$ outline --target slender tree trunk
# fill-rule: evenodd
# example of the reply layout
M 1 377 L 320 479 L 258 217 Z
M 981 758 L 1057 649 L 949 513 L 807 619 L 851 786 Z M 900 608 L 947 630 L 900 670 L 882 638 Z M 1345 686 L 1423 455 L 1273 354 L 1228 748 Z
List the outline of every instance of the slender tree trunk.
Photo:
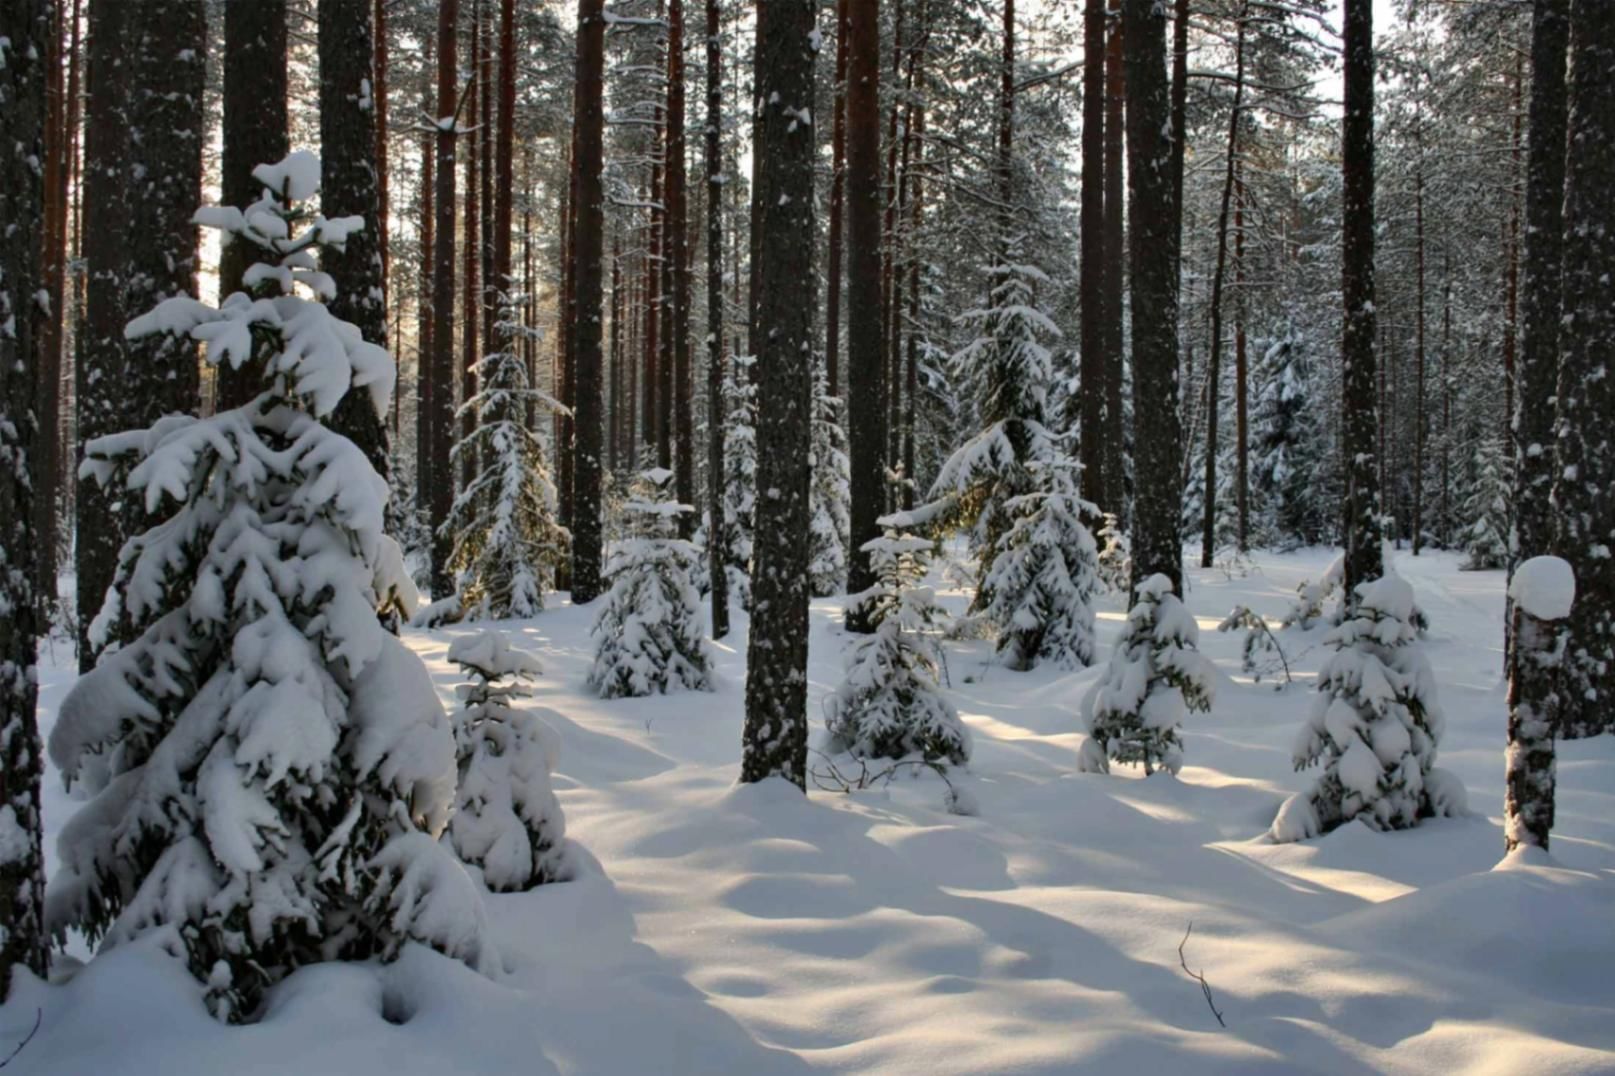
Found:
M 724 638 L 729 632 L 728 588 L 727 584 L 728 538 L 723 516 L 724 403 L 723 399 L 724 361 L 723 271 L 722 68 L 720 0 L 705 0 L 706 117 L 704 140 L 706 186 L 707 398 L 708 443 L 707 448 L 707 550 L 711 600 L 711 634 L 714 639 Z
M 13 965 L 22 965 L 41 977 L 47 972 L 49 942 L 44 923 L 44 863 L 41 819 L 42 747 L 36 720 L 38 601 L 34 585 L 44 556 L 30 530 L 33 516 L 30 456 L 40 438 L 35 407 L 42 335 L 47 331 L 46 309 L 33 298 L 42 283 L 40 229 L 0 226 L 0 347 L 0 458 L 7 460 L 0 472 L 0 607 L 7 611 L 0 619 L 0 798 L 8 831 L 0 874 L 0 1001 L 9 993 Z M 0 38 L 9 42 L 0 76 L 0 112 L 6 123 L 4 145 L 0 152 L 0 222 L 37 222 L 42 218 L 46 193 L 38 163 L 45 155 L 47 72 L 54 51 L 47 45 L 54 26 L 48 0 L 10 0 L 0 6 Z
M 848 422 L 850 437 L 850 494 L 849 593 L 859 593 L 873 585 L 876 580 L 864 544 L 880 535 L 879 519 L 885 502 L 886 394 L 882 343 L 881 274 L 881 217 L 879 9 L 879 0 L 850 4 L 848 15 L 846 232 L 847 236 Z M 866 632 L 874 630 L 861 606 L 853 606 L 847 613 L 848 630 Z
M 1343 173 L 1343 465 L 1346 477 L 1344 585 L 1348 603 L 1355 603 L 1355 587 L 1382 575 L 1379 462 L 1375 441 L 1378 416 L 1375 394 L 1376 364 L 1374 153 L 1374 56 L 1372 26 L 1372 0 L 1345 0 L 1344 62 Z
M 432 596 L 439 600 L 454 593 L 454 581 L 448 568 L 454 540 L 446 525 L 454 500 L 454 482 L 450 451 L 453 433 L 455 348 L 454 319 L 455 283 L 456 127 L 459 105 L 457 32 L 459 0 L 439 0 L 437 39 L 437 83 L 434 211 L 435 215 L 432 293 L 433 331 L 429 404 L 431 411 L 431 485 L 428 489 L 432 538 Z
M 577 196 L 572 250 L 576 276 L 574 445 L 571 596 L 575 605 L 591 601 L 600 593 L 603 538 L 601 512 L 601 450 L 603 407 L 601 379 L 601 334 L 604 201 L 601 176 L 603 160 L 603 92 L 605 16 L 603 0 L 579 0 L 577 48 Z
M 1080 392 L 1077 415 L 1066 417 L 1077 421 L 1082 472 L 1081 487 L 1084 498 L 1110 512 L 1120 508 L 1110 501 L 1105 444 L 1105 415 L 1108 377 L 1112 371 L 1104 351 L 1104 279 L 1109 267 L 1104 240 L 1105 200 L 1105 0 L 1085 0 L 1084 27 L 1083 116 L 1081 141 L 1082 163 L 1080 199 Z
M 669 252 L 671 285 L 670 308 L 674 422 L 676 494 L 679 503 L 696 504 L 695 478 L 693 378 L 690 330 L 693 289 L 691 275 L 688 212 L 687 208 L 684 45 L 684 0 L 669 0 L 667 151 Z M 694 530 L 694 512 L 680 516 L 680 530 L 687 539 Z
M 1508 688 L 1508 745 L 1505 757 L 1505 850 L 1511 852 L 1525 844 L 1547 852 L 1555 814 L 1556 770 L 1554 729 L 1563 700 L 1559 692 L 1565 641 L 1561 621 L 1540 619 L 1516 604 L 1511 610 L 1510 678 Z
M 420 144 L 421 202 L 416 357 L 416 507 L 420 511 L 430 503 L 434 484 L 433 408 L 431 398 L 435 377 L 432 366 L 435 349 L 433 334 L 435 319 L 432 306 L 435 287 L 433 280 L 433 264 L 435 253 L 435 133 L 422 131 Z M 433 111 L 429 90 L 423 88 L 422 115 L 430 116 Z M 432 44 L 428 41 L 426 63 L 429 69 L 433 61 Z
M 1124 29 L 1119 7 L 1113 1 L 1110 30 L 1105 51 L 1105 115 L 1103 130 L 1105 142 L 1103 176 L 1105 188 L 1102 250 L 1106 269 L 1101 278 L 1101 352 L 1106 369 L 1102 382 L 1105 395 L 1103 450 L 1106 454 L 1101 468 L 1106 484 L 1106 497 L 1099 502 L 1125 520 L 1126 490 L 1123 457 L 1125 430 L 1122 393 L 1125 361 L 1123 329 L 1123 284 L 1127 270 L 1127 246 L 1124 231 L 1124 170 L 1126 75 L 1124 59 Z
M 498 285 L 494 269 L 494 220 L 496 208 L 494 189 L 495 144 L 497 136 L 495 102 L 497 92 L 497 30 L 493 5 L 501 0 L 478 0 L 478 36 L 481 47 L 482 63 L 478 73 L 481 88 L 479 98 L 481 116 L 477 138 L 479 154 L 478 173 L 480 183 L 478 220 L 480 288 L 478 300 L 481 335 L 481 356 L 491 354 L 496 348 L 495 331 Z
M 575 368 L 577 305 L 577 263 L 575 255 L 579 180 L 577 166 L 579 100 L 574 85 L 574 115 L 568 162 L 568 187 L 563 211 L 561 321 L 554 361 L 553 394 L 566 409 L 575 405 Z M 570 413 L 558 412 L 553 421 L 559 490 L 559 514 L 562 525 L 570 527 L 573 511 L 574 421 Z
M 1230 116 L 1225 173 L 1218 220 L 1217 255 L 1212 284 L 1211 307 L 1211 335 L 1206 376 L 1207 380 L 1201 568 L 1212 567 L 1216 546 L 1217 494 L 1217 457 L 1219 449 L 1219 415 L 1223 318 L 1222 305 L 1227 254 L 1229 222 L 1237 171 L 1238 141 L 1244 94 L 1245 39 L 1248 9 L 1243 3 L 1237 19 L 1234 98 Z
M 1416 380 L 1414 418 L 1415 423 L 1412 504 L 1412 554 L 1417 557 L 1422 550 L 1424 523 L 1423 510 L 1425 454 L 1428 419 L 1426 413 L 1426 252 L 1425 241 L 1423 137 L 1421 116 L 1416 132 L 1415 191 L 1415 376 Z
M 832 174 L 829 201 L 829 225 L 826 315 L 826 347 L 827 379 L 830 395 L 840 396 L 841 309 L 842 305 L 843 232 L 846 168 L 847 85 L 849 0 L 837 0 L 836 8 L 837 16 L 833 131 L 832 136 Z
M 1248 553 L 1250 547 L 1249 476 L 1249 387 L 1245 255 L 1245 187 L 1243 181 L 1243 165 L 1236 162 L 1234 215 L 1235 253 L 1235 335 L 1236 479 L 1237 523 L 1236 548 L 1240 554 Z
M 655 111 L 655 125 L 652 130 L 652 156 L 649 217 L 648 224 L 649 234 L 644 283 L 645 302 L 643 339 L 644 347 L 643 375 L 644 383 L 643 415 L 647 448 L 659 451 L 663 438 L 661 430 L 661 373 L 660 369 L 661 317 L 663 287 L 664 183 L 661 146 L 661 109 L 659 105 Z
M 881 282 L 882 310 L 881 337 L 883 372 L 887 410 L 884 425 L 887 441 L 884 451 L 888 469 L 898 460 L 898 432 L 897 409 L 900 393 L 896 371 L 895 344 L 900 307 L 896 289 L 900 210 L 899 163 L 899 130 L 901 74 L 900 62 L 904 44 L 904 19 L 907 0 L 892 0 L 894 20 L 890 75 L 889 108 L 887 114 L 886 154 L 882 234 L 884 239 Z M 889 482 L 882 485 L 886 510 L 895 507 L 891 498 L 892 490 Z
M 1171 168 L 1173 138 L 1165 60 L 1165 16 L 1156 0 L 1123 0 L 1123 33 L 1126 67 L 1126 112 L 1132 278 L 1133 382 L 1136 398 L 1159 410 L 1150 419 L 1148 437 L 1140 437 L 1136 446 L 1136 504 L 1132 567 L 1133 586 L 1157 572 L 1166 575 L 1181 594 L 1182 560 L 1179 518 L 1181 507 L 1179 396 L 1177 351 L 1178 279 L 1174 233 L 1177 211 Z
M 34 411 L 38 434 L 29 457 L 32 479 L 33 542 L 38 570 L 34 593 L 47 620 L 56 598 L 56 504 L 60 483 L 60 409 L 63 338 L 65 334 L 69 148 L 72 142 L 62 54 L 67 39 L 60 4 L 48 8 L 44 58 L 45 92 L 42 223 L 43 227 L 42 259 L 38 282 L 49 304 L 38 334 L 38 369 L 33 379 L 35 392 Z
M 1512 455 L 1515 414 L 1520 262 L 1520 232 L 1524 109 L 1523 96 L 1523 58 L 1517 55 L 1511 80 L 1512 94 L 1511 165 L 1508 192 L 1508 218 L 1505 248 L 1505 307 L 1503 347 L 1505 404 L 1503 415 L 1505 443 Z
M 1554 395 L 1557 390 L 1563 270 L 1563 204 L 1565 173 L 1566 107 L 1565 69 L 1570 0 L 1534 0 L 1533 9 L 1532 61 L 1524 263 L 1523 311 L 1517 406 L 1514 424 L 1515 452 L 1514 520 L 1515 556 L 1524 559 L 1550 551 L 1556 522 L 1549 498 L 1553 482 Z
M 466 184 L 460 239 L 463 277 L 460 381 L 460 400 L 462 407 L 456 451 L 458 457 L 461 491 L 471 486 L 479 470 L 473 438 L 477 420 L 469 407 L 464 407 L 477 393 L 481 337 L 480 319 L 482 296 L 480 280 L 481 194 L 481 147 L 488 134 L 480 121 L 480 101 L 486 97 L 482 52 L 485 0 L 473 0 L 470 31 L 470 62 L 464 109 L 464 120 L 470 128 L 465 139 L 465 162 Z
M 1443 303 L 1443 330 L 1441 349 L 1442 409 L 1441 510 L 1442 542 L 1444 547 L 1450 547 L 1453 543 L 1450 499 L 1451 495 L 1452 406 L 1451 345 L 1452 278 L 1450 248 L 1444 248 L 1443 257 L 1444 298 Z M 1556 377 L 1557 359 L 1555 355 L 1554 371 Z
M 374 0 L 372 27 L 374 42 L 374 68 L 373 97 L 377 199 L 377 235 L 381 262 L 382 304 L 387 309 L 390 292 L 390 185 L 388 112 L 389 40 L 386 16 L 387 0 Z M 399 435 L 397 403 L 402 394 L 395 392 L 394 439 Z
M 815 0 L 769 0 L 769 14 L 758 40 L 756 63 L 761 102 L 759 157 L 766 201 L 758 207 L 760 265 L 758 307 L 761 379 L 758 422 L 758 490 L 756 509 L 752 614 L 748 647 L 741 780 L 749 783 L 780 776 L 805 789 L 807 741 L 808 548 L 803 538 L 810 525 L 810 441 L 813 358 L 813 205 Z
M 258 200 L 262 189 L 250 173 L 260 164 L 280 162 L 288 153 L 287 14 L 286 0 L 253 0 L 224 4 L 224 53 L 230 61 L 223 64 L 223 146 L 221 166 L 222 205 L 242 208 Z M 216 406 L 220 411 L 245 404 L 265 388 L 262 371 L 248 368 L 234 370 L 224 363 L 216 368 Z M 226 240 L 220 253 L 219 292 L 222 297 L 242 289 L 242 274 L 260 255 L 250 243 Z
M 1174 241 L 1177 245 L 1179 262 L 1181 266 L 1184 201 L 1183 197 L 1186 139 L 1188 69 L 1187 65 L 1190 0 L 1175 0 L 1173 38 L 1171 98 L 1171 108 L 1173 139 L 1171 171 L 1177 215 L 1174 228 Z
M 1567 129 L 1568 144 L 1563 231 L 1563 317 L 1561 323 L 1555 484 L 1552 495 L 1558 521 L 1555 552 L 1573 565 L 1579 597 L 1569 622 L 1570 638 L 1560 736 L 1585 736 L 1615 728 L 1615 560 L 1609 552 L 1615 545 L 1615 451 L 1608 427 L 1615 403 L 1615 307 L 1609 302 L 1609 280 L 1615 267 L 1615 137 L 1615 6 L 1595 0 L 1571 0 Z
M 374 100 L 365 84 L 372 65 L 363 62 L 374 54 L 371 0 L 318 0 L 318 36 L 320 59 L 319 113 L 322 167 L 321 211 L 328 217 L 361 216 L 365 227 L 349 237 L 343 251 L 323 250 L 320 264 L 334 276 L 339 291 L 329 307 L 336 316 L 357 325 L 366 341 L 387 347 L 387 335 L 378 166 Z M 380 475 L 389 473 L 389 455 L 386 428 L 366 392 L 348 392 L 331 417 L 331 425 L 360 447 Z

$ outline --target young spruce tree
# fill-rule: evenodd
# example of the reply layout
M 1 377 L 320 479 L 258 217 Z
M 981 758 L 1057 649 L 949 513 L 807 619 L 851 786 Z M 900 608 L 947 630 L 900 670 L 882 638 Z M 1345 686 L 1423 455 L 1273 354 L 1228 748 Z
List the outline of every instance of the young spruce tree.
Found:
M 347 393 L 358 390 L 384 415 L 395 374 L 390 355 L 326 309 L 335 282 L 314 267 L 317 248 L 344 243 L 361 219 L 310 217 L 296 207 L 319 187 L 318 159 L 298 152 L 254 172 L 266 191 L 252 206 L 200 210 L 197 219 L 268 256 L 245 271 L 244 286 L 215 307 L 184 296 L 170 298 L 128 325 L 131 338 L 163 333 L 204 343 L 209 363 L 258 371 L 264 390 L 243 406 L 203 419 L 171 414 L 150 427 L 89 442 L 84 470 L 103 484 L 122 485 L 157 521 L 122 547 L 108 601 L 89 633 L 98 646 L 119 642 L 66 696 L 50 740 L 51 759 L 90 798 L 62 831 L 61 864 L 46 898 L 49 921 L 59 937 L 72 927 L 109 946 L 157 928 L 171 928 L 216 1017 L 237 1021 L 254 1016 L 268 987 L 299 966 L 327 959 L 392 958 L 407 939 L 420 941 L 480 968 L 494 965 L 484 910 L 470 877 L 439 838 L 453 808 L 455 765 L 453 736 L 422 661 L 382 627 L 377 610 L 414 599 L 397 545 L 382 532 L 386 485 L 359 448 L 323 423 Z

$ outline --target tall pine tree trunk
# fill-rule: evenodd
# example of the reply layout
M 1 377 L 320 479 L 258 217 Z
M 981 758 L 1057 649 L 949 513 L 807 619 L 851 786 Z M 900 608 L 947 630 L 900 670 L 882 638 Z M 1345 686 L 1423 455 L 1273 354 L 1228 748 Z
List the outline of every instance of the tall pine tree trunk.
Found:
M 225 3 L 223 85 L 223 153 L 221 165 L 222 205 L 240 207 L 256 202 L 262 190 L 250 173 L 260 164 L 279 162 L 288 154 L 287 17 L 286 0 L 254 0 Z M 227 363 L 216 367 L 216 407 L 221 410 L 241 406 L 264 388 L 263 372 L 251 369 L 232 370 Z M 242 289 L 242 274 L 259 256 L 252 244 L 226 240 L 220 254 L 219 285 L 221 297 Z
M 481 124 L 479 114 L 480 100 L 486 96 L 482 55 L 485 0 L 474 0 L 471 15 L 470 38 L 471 53 L 464 113 L 468 128 L 465 144 L 466 187 L 460 236 L 463 278 L 460 382 L 460 399 L 462 406 L 476 395 L 481 342 L 480 238 L 481 234 L 481 145 L 489 134 Z M 462 491 L 470 486 L 480 472 L 473 440 L 477 420 L 471 408 L 464 408 L 460 415 L 457 453 Z
M 757 295 L 761 377 L 757 431 L 757 497 L 754 527 L 753 609 L 748 647 L 741 780 L 750 783 L 778 775 L 805 789 L 807 740 L 808 545 L 803 539 L 810 526 L 810 441 L 813 358 L 813 216 L 815 0 L 769 0 L 769 14 L 757 41 L 756 68 L 762 105 L 758 154 L 764 181 L 757 186 L 760 263 Z
M 1515 451 L 1514 524 L 1516 554 L 1521 560 L 1550 551 L 1555 522 L 1549 499 L 1553 483 L 1554 395 L 1557 389 L 1562 291 L 1563 209 L 1565 170 L 1566 104 L 1565 70 L 1570 0 L 1534 0 L 1532 34 L 1532 90 L 1530 104 L 1522 331 L 1518 373 L 1520 389 L 1514 427 Z
M 1133 586 L 1157 572 L 1166 575 L 1181 594 L 1182 562 L 1179 517 L 1181 506 L 1181 439 L 1177 351 L 1178 289 L 1177 245 L 1173 236 L 1177 218 L 1176 195 L 1171 169 L 1173 145 L 1165 60 L 1165 15 L 1156 0 L 1123 0 L 1123 37 L 1126 66 L 1126 111 L 1131 262 L 1132 267 L 1133 385 L 1135 398 L 1151 405 L 1148 436 L 1138 437 L 1135 451 L 1136 486 L 1132 568 Z
M 846 230 L 847 264 L 847 392 L 850 445 L 850 531 L 848 592 L 858 594 L 876 582 L 864 544 L 881 534 L 877 520 L 884 512 L 885 495 L 886 403 L 882 328 L 879 4 L 877 0 L 851 3 L 848 17 Z M 873 629 L 860 605 L 848 609 L 847 627 L 863 633 Z
M 711 632 L 714 639 L 724 638 L 729 630 L 727 573 L 728 545 L 723 516 L 724 403 L 723 398 L 724 362 L 722 179 L 722 56 L 719 0 L 705 0 L 706 63 L 706 122 L 704 141 L 706 188 L 707 387 L 707 549 L 711 599 Z
M 1239 144 L 1238 139 L 1243 104 L 1246 24 L 1247 8 L 1242 4 L 1237 20 L 1234 98 L 1230 116 L 1224 181 L 1218 221 L 1217 254 L 1212 284 L 1211 307 L 1211 336 L 1207 369 L 1206 414 L 1206 443 L 1204 471 L 1201 568 L 1212 567 L 1216 545 L 1217 499 L 1217 458 L 1219 447 L 1219 413 L 1223 318 L 1223 296 L 1226 267 L 1230 213 L 1235 185 Z M 1174 142 L 1181 141 L 1174 131 Z
M 1083 116 L 1081 142 L 1082 163 L 1080 201 L 1080 394 L 1076 419 L 1078 424 L 1083 497 L 1110 512 L 1120 510 L 1109 498 L 1104 422 L 1108 377 L 1111 371 L 1103 350 L 1103 285 L 1108 266 L 1104 241 L 1105 143 L 1105 0 L 1085 0 L 1084 27 Z
M 577 293 L 574 333 L 576 398 L 574 403 L 572 556 L 571 595 L 575 605 L 591 601 L 600 591 L 603 538 L 601 512 L 602 368 L 603 237 L 604 213 L 602 181 L 603 143 L 604 0 L 579 0 L 576 77 L 577 107 L 576 161 L 577 193 L 572 251 Z
M 1123 284 L 1127 270 L 1127 247 L 1124 232 L 1124 153 L 1126 130 L 1124 107 L 1126 92 L 1123 22 L 1119 6 L 1113 8 L 1105 52 L 1104 188 L 1103 255 L 1107 268 L 1101 279 L 1101 353 L 1107 369 L 1102 383 L 1105 396 L 1104 421 L 1104 462 L 1101 469 L 1106 483 L 1106 497 L 1098 503 L 1126 519 L 1126 489 L 1123 460 L 1123 447 L 1126 433 L 1123 412 L 1124 348 L 1123 325 Z
M 44 115 L 43 194 L 43 250 L 38 283 L 50 306 L 40 327 L 38 339 L 39 366 L 34 380 L 34 414 L 38 424 L 37 437 L 29 457 L 33 484 L 32 508 L 37 569 L 35 594 L 44 614 L 54 606 L 56 593 L 56 506 L 60 469 L 60 411 L 62 350 L 65 333 L 69 148 L 72 142 L 62 56 L 65 40 L 62 6 L 51 6 L 45 41 L 46 110 Z
M 834 396 L 840 395 L 840 369 L 845 188 L 846 184 L 846 134 L 849 0 L 837 0 L 835 83 L 833 100 L 832 171 L 829 205 L 829 224 L 826 313 L 826 355 L 828 392 Z
M 1378 578 L 1383 572 L 1381 541 L 1379 459 L 1375 436 L 1378 429 L 1375 290 L 1374 119 L 1374 53 L 1372 29 L 1372 0 L 1345 0 L 1344 56 L 1343 181 L 1343 443 L 1346 496 L 1344 519 L 1344 586 L 1348 603 L 1355 604 L 1355 585 Z
M 669 344 L 672 358 L 675 492 L 679 503 L 695 505 L 695 478 L 692 353 L 690 339 L 692 289 L 687 201 L 683 0 L 670 0 L 669 15 L 666 163 L 668 186 L 668 211 L 671 338 Z M 695 523 L 693 511 L 680 516 L 680 531 L 688 539 Z
M 1615 729 L 1615 548 L 1615 446 L 1609 427 L 1615 404 L 1615 306 L 1609 302 L 1609 280 L 1615 273 L 1615 150 L 1615 81 L 1609 77 L 1615 61 L 1615 6 L 1599 0 L 1571 0 L 1568 72 L 1568 145 L 1563 224 L 1563 317 L 1561 325 L 1554 505 L 1559 520 L 1555 551 L 1574 567 L 1578 599 L 1569 621 L 1570 637 L 1560 734 L 1568 738 Z
M 337 297 L 328 304 L 333 314 L 357 326 L 366 341 L 386 347 L 387 334 L 374 96 L 368 82 L 374 51 L 371 0 L 318 0 L 318 37 L 320 61 L 319 114 L 322 173 L 321 206 L 326 217 L 362 216 L 365 227 L 350 235 L 343 250 L 323 250 L 320 263 L 337 281 Z M 377 472 L 385 476 L 390 470 L 386 427 L 366 392 L 348 392 L 331 415 L 331 425 L 361 448 Z
M 44 976 L 50 947 L 44 924 L 44 874 L 41 819 L 42 746 L 36 721 L 38 606 L 34 585 L 40 555 L 31 528 L 30 456 L 38 440 L 38 424 L 33 414 L 41 332 L 45 329 L 45 310 L 33 297 L 42 284 L 40 229 L 0 226 L 0 324 L 8 328 L 0 333 L 0 455 L 7 463 L 0 471 L 0 604 L 7 612 L 0 620 L 0 810 L 9 835 L 0 862 L 0 1001 L 9 993 L 13 964 Z M 38 163 L 45 154 L 47 43 L 53 27 L 48 0 L 9 0 L 0 6 L 0 37 L 9 43 L 0 72 L 0 114 L 6 118 L 6 143 L 0 150 L 0 222 L 38 222 L 43 215 L 45 192 Z
M 459 100 L 457 43 L 459 0 L 441 0 L 438 10 L 437 47 L 437 78 L 434 211 L 435 215 L 432 285 L 432 348 L 428 402 L 431 411 L 430 444 L 432 483 L 428 490 L 432 549 L 431 592 L 435 600 L 447 597 L 455 591 L 449 568 L 454 539 L 445 526 L 454 503 L 455 485 L 451 461 L 451 445 L 453 436 L 455 348 L 454 317 L 455 288 L 456 128 Z
M 432 366 L 435 349 L 433 334 L 435 323 L 432 306 L 435 289 L 433 278 L 435 251 L 435 185 L 436 134 L 429 128 L 421 131 L 420 146 L 421 204 L 416 346 L 416 508 L 418 514 L 430 504 L 434 482 L 434 414 L 431 398 L 435 375 Z M 421 115 L 430 116 L 433 111 L 430 88 L 422 88 Z M 434 61 L 433 45 L 428 41 L 425 59 L 428 70 Z

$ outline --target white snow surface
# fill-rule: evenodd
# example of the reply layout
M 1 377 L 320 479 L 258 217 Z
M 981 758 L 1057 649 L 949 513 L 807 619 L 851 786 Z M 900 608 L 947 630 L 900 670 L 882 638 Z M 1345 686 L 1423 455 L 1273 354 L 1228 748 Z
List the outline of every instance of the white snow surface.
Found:
M 1080 775 L 1078 701 L 1102 670 L 1010 672 L 994 662 L 990 640 L 947 644 L 949 695 L 976 740 L 969 769 L 949 772 L 974 816 L 947 813 L 942 782 L 928 772 L 861 793 L 798 792 L 780 782 L 737 788 L 747 618 L 713 648 L 715 692 L 604 701 L 585 688 L 593 613 L 556 596 L 542 617 L 503 625 L 545 668 L 528 703 L 562 740 L 555 786 L 566 816 L 573 880 L 486 899 L 498 957 L 490 977 L 416 945 L 392 965 L 334 964 L 305 967 L 272 990 L 261 1022 L 229 1028 L 204 1013 L 199 988 L 156 933 L 115 947 L 81 968 L 65 959 L 49 986 L 20 971 L 12 1000 L 0 1009 L 0 1053 L 41 1027 L 9 1067 L 22 1076 L 343 1073 L 349 1076 L 436 1076 L 443 1073 L 693 1073 L 1442 1072 L 1610 1073 L 1615 1058 L 1615 737 L 1560 744 L 1553 854 L 1503 858 L 1502 572 L 1459 572 L 1459 554 L 1400 555 L 1395 565 L 1432 621 L 1426 646 L 1447 717 L 1440 762 L 1468 787 L 1472 813 L 1383 834 L 1353 822 L 1320 839 L 1278 846 L 1262 840 L 1281 803 L 1313 778 L 1292 772 L 1288 746 L 1309 711 L 1325 627 L 1278 633 L 1299 681 L 1282 693 L 1241 673 L 1237 633 L 1200 632 L 1220 679 L 1214 711 L 1185 717 L 1185 765 L 1180 776 Z M 1322 576 L 1331 550 L 1257 556 L 1249 576 L 1189 570 L 1188 612 L 1207 630 L 1240 603 L 1277 622 L 1302 579 Z M 841 598 L 812 604 L 809 711 L 821 735 L 821 701 L 841 679 Z M 407 632 L 446 708 L 462 676 L 446 658 L 451 642 L 478 629 Z M 42 720 L 48 732 L 71 677 L 72 652 L 59 641 L 43 653 Z M 47 775 L 47 852 L 77 804 Z M 1192 921 L 1185 959 L 1206 976 L 1229 1027 L 1220 1029 L 1176 951 Z M 1098 644 L 1108 652 L 1125 615 L 1116 596 L 1098 599 Z M 931 578 L 945 607 L 961 613 L 969 595 L 948 588 L 940 563 Z

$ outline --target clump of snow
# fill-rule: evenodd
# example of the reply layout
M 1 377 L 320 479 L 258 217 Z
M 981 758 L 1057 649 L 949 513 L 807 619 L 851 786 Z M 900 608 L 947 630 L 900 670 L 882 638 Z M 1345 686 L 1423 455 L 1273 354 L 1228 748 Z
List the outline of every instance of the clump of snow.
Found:
M 1573 567 L 1566 561 L 1556 556 L 1538 556 L 1527 559 L 1516 567 L 1509 588 L 1509 597 L 1528 615 L 1540 620 L 1551 621 L 1562 620 L 1570 615 L 1575 600 L 1576 584 Z

